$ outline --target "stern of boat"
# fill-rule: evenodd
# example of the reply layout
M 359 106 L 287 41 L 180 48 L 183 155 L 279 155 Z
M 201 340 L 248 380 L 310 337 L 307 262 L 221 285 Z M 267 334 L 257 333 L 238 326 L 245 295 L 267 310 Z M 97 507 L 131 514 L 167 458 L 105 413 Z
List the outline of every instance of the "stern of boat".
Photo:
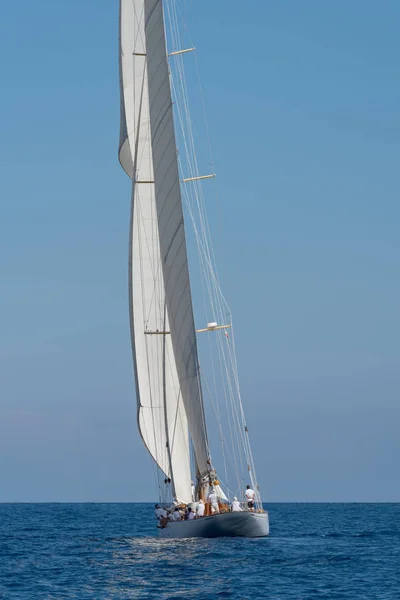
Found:
M 165 528 L 159 528 L 159 536 L 167 538 L 182 538 L 205 537 L 209 538 L 220 537 L 247 537 L 251 538 L 264 537 L 269 536 L 269 520 L 267 511 L 261 513 L 246 511 L 241 512 L 236 512 L 222 513 L 191 520 L 172 522 L 168 522 Z

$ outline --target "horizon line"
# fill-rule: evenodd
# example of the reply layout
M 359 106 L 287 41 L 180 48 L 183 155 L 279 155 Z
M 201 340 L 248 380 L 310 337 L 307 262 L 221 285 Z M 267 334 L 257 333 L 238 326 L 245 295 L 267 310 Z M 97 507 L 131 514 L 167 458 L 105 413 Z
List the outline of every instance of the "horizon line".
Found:
M 11 504 L 152 504 L 161 502 L 156 500 L 150 501 L 104 501 L 98 500 L 90 501 L 92 500 L 78 501 L 64 501 L 66 500 L 58 501 L 54 500 L 46 501 L 22 501 L 18 500 L 16 501 L 0 501 L 0 505 Z M 300 500 L 298 501 L 278 501 L 262 502 L 263 505 L 284 504 L 400 504 L 400 500 L 393 500 L 377 501 L 369 500 L 365 501 L 361 500 L 349 500 L 343 501 L 339 500 L 329 501 L 330 500 L 322 501 L 311 500 L 307 501 Z

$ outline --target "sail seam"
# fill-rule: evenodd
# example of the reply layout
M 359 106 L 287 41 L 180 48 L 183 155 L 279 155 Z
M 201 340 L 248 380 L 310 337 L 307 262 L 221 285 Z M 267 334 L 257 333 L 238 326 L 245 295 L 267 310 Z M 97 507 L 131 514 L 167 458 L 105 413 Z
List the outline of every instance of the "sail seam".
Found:
M 181 219 L 176 228 L 171 238 L 171 241 L 167 249 L 164 260 L 166 262 L 168 261 L 168 257 L 173 245 L 177 234 L 180 228 L 182 227 L 183 223 L 183 219 Z

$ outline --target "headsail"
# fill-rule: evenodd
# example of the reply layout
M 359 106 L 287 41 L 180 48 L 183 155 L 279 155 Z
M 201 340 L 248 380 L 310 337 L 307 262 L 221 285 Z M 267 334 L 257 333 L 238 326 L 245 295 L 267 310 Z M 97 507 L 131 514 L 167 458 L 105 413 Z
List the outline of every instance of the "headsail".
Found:
M 132 344 L 135 368 L 139 428 L 144 442 L 159 467 L 173 482 L 174 494 L 179 501 L 187 503 L 191 500 L 191 483 L 188 426 L 172 343 L 171 335 L 156 333 L 169 331 L 168 314 L 160 249 L 158 219 L 156 207 L 147 74 L 144 17 L 144 0 L 120 0 L 120 70 L 121 92 L 121 132 L 119 156 L 122 167 L 132 179 L 132 198 L 130 244 L 130 312 Z

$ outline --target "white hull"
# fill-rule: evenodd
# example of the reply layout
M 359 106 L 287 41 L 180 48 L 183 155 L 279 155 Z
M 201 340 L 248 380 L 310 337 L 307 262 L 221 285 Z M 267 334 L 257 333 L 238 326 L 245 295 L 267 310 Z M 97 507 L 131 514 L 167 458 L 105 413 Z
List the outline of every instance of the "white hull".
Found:
M 159 536 L 166 538 L 182 538 L 205 537 L 209 538 L 218 537 L 266 537 L 269 533 L 269 526 L 268 513 L 255 513 L 244 511 L 242 512 L 236 512 L 222 513 L 197 519 L 173 522 L 169 522 L 165 528 L 159 528 Z

